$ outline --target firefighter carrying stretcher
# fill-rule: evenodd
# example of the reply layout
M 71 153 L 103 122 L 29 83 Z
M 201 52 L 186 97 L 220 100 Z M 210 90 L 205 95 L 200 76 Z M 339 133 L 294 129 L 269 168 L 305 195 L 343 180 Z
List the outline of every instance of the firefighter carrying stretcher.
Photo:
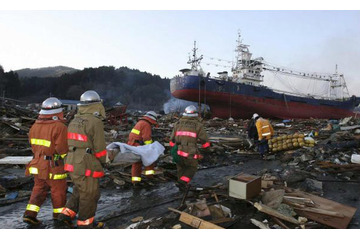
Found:
M 127 144 L 133 146 L 138 146 L 147 145 L 153 143 L 152 136 L 152 126 L 158 126 L 157 121 L 157 114 L 153 111 L 149 111 L 141 118 L 139 120 L 131 131 L 129 135 Z M 142 166 L 143 166 L 142 162 L 137 162 L 132 164 L 132 168 L 131 172 L 133 185 L 136 186 L 141 182 L 141 178 Z M 149 178 L 153 177 L 154 173 L 155 162 L 149 166 L 145 167 L 145 176 Z

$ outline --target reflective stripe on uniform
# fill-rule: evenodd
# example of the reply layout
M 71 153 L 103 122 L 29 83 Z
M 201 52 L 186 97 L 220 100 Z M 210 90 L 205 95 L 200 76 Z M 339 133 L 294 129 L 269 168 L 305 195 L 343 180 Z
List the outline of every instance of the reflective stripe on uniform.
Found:
M 61 213 L 68 216 L 73 219 L 74 217 L 75 219 L 76 213 L 74 211 L 68 208 L 65 207 L 63 208 Z
M 197 136 L 197 134 L 193 132 L 185 131 L 176 131 L 176 136 L 186 136 L 196 138 Z
M 104 150 L 103 151 L 96 153 L 95 152 L 95 157 L 98 158 L 103 157 L 101 156 L 106 156 L 107 152 L 108 151 Z
M 34 167 L 30 167 L 29 169 L 29 173 L 32 174 L 38 174 L 38 168 Z
M 31 144 L 36 145 L 44 146 L 46 147 L 50 147 L 51 143 L 52 142 L 47 140 L 41 139 L 39 139 L 31 138 Z
M 140 131 L 134 128 L 131 130 L 131 133 L 133 133 L 137 135 L 141 134 L 140 133 Z
M 64 170 L 69 172 L 73 172 L 74 170 L 74 166 L 70 164 L 65 164 L 64 166 Z
M 266 125 L 262 126 L 262 128 L 268 128 L 269 126 L 270 125 Z
M 71 140 L 75 140 L 85 142 L 87 142 L 87 136 L 85 135 L 76 133 L 68 132 L 67 137 L 67 138 Z
M 189 155 L 190 154 L 179 150 L 177 152 L 178 155 L 184 157 L 188 157 Z
M 54 208 L 53 211 L 53 213 L 62 213 L 63 209 L 64 208 Z
M 210 147 L 210 142 L 207 142 L 201 146 L 204 148 Z
M 155 171 L 153 170 L 146 170 L 145 173 L 145 175 L 151 175 L 155 174 Z
M 79 220 L 77 221 L 77 225 L 80 226 L 89 225 L 93 223 L 94 219 L 94 217 L 87 219 L 83 221 Z
M 52 173 L 49 173 L 49 179 L 58 180 L 66 179 L 67 178 L 67 174 L 66 173 L 62 174 L 57 174 L 53 175 Z
M 37 212 L 39 212 L 40 208 L 39 206 L 31 204 L 28 204 L 26 208 L 26 210 Z
M 141 177 L 132 177 L 132 179 L 131 180 L 135 182 L 140 182 L 141 181 Z
M 56 160 L 63 159 L 65 158 L 67 154 L 66 153 L 64 154 L 59 155 L 61 154 L 54 154 L 54 156 L 53 160 L 58 161 Z
M 268 133 L 262 133 L 262 136 L 267 136 L 271 134 L 270 132 Z
M 190 178 L 185 176 L 183 176 L 179 179 L 187 183 L 191 182 L 190 181 Z
M 153 143 L 153 140 L 147 140 L 149 141 L 144 141 L 144 144 L 147 145 Z
M 94 171 L 92 173 L 90 169 L 86 169 L 85 174 L 85 176 L 89 177 L 98 178 L 102 177 L 104 176 L 104 172 L 100 172 Z
M 178 155 L 184 157 L 188 157 L 189 155 L 190 154 L 179 150 L 177 152 Z M 200 155 L 196 154 L 194 154 L 193 158 L 195 159 L 199 159 L 200 157 Z

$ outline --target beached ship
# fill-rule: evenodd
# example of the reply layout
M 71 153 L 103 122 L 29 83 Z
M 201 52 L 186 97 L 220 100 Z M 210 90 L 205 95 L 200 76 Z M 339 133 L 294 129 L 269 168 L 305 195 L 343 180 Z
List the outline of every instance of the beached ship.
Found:
M 200 65 L 203 56 L 197 57 L 196 41 L 194 44 L 193 53 L 188 62 L 192 68 L 180 69 L 181 75 L 174 77 L 170 83 L 170 89 L 173 96 L 177 98 L 196 102 L 200 104 L 207 104 L 210 108 L 213 117 L 226 118 L 250 118 L 255 113 L 268 118 L 293 119 L 322 118 L 320 119 L 337 119 L 355 115 L 354 108 L 358 106 L 360 102 L 360 98 L 353 96 L 346 96 L 347 86 L 343 75 L 336 72 L 328 75 L 312 74 L 290 70 L 273 66 L 266 63 L 263 58 L 252 58 L 252 54 L 249 50 L 249 46 L 242 43 L 241 36 L 239 33 L 236 50 L 237 54 L 235 62 L 232 68 L 232 74 L 230 77 L 227 71 L 219 72 L 217 77 L 211 77 L 209 73 L 205 73 L 202 69 Z M 326 97 L 306 94 L 298 94 L 272 89 L 262 84 L 264 77 L 262 71 L 276 72 L 286 75 L 306 78 L 328 82 L 329 86 L 329 91 Z M 343 94 L 338 95 L 340 89 Z

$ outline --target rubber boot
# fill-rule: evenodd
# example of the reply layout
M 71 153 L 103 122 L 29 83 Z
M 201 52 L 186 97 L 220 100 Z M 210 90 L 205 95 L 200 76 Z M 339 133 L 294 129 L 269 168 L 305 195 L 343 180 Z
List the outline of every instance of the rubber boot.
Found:
M 64 226 L 71 228 L 74 228 L 74 225 L 73 225 L 71 217 L 64 214 L 62 214 L 60 213 L 57 219 L 58 222 Z
M 24 222 L 30 225 L 40 225 L 41 223 L 42 222 L 35 217 L 33 217 L 26 215 L 24 215 L 23 218 L 23 222 Z

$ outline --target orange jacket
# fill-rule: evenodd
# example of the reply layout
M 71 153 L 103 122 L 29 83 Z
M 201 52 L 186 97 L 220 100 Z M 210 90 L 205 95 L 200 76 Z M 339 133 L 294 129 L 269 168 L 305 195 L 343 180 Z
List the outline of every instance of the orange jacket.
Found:
M 265 139 L 263 138 L 269 139 L 274 135 L 274 131 L 273 128 L 270 123 L 267 119 L 259 118 L 256 122 L 256 126 L 258 134 L 258 136 L 259 140 Z
M 63 113 L 57 113 L 59 114 L 47 115 L 40 115 L 31 128 L 29 132 L 29 141 L 31 145 L 33 154 L 33 158 L 26 168 L 25 175 L 36 174 L 41 179 L 65 179 L 66 175 L 64 169 L 64 163 L 63 159 L 68 151 L 67 136 L 67 128 L 64 124 Z
M 127 142 L 128 145 L 137 146 L 150 144 L 153 142 L 152 137 L 152 125 L 156 125 L 158 123 L 157 122 L 147 117 L 142 117 L 136 124 L 129 134 L 128 143 Z

